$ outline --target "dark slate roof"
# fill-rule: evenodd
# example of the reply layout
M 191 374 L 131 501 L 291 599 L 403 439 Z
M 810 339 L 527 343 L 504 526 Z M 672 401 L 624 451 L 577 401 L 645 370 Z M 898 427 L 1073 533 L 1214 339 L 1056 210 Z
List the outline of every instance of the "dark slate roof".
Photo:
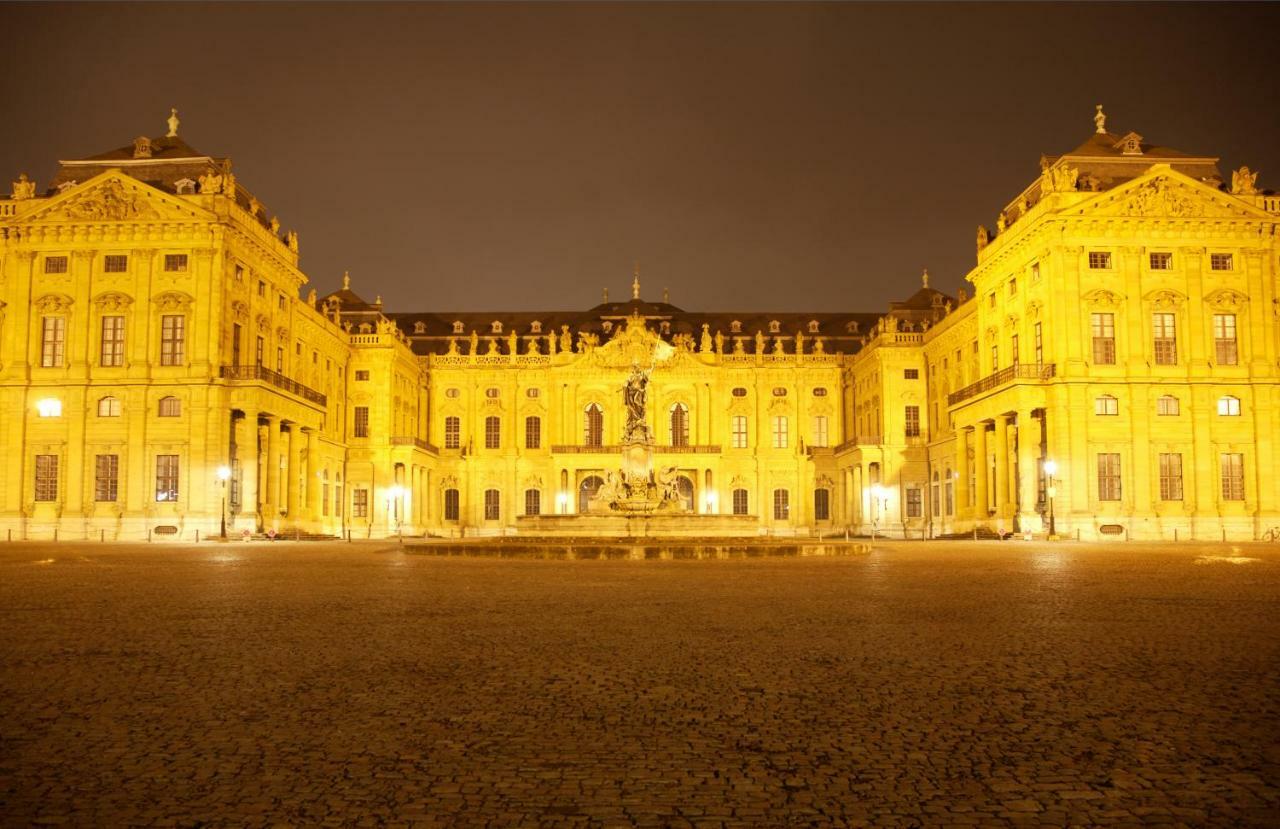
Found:
M 208 159 L 209 157 L 193 148 L 181 138 L 164 136 L 157 138 L 150 138 L 151 144 L 151 160 L 194 159 Z M 129 145 L 115 149 L 96 155 L 90 156 L 82 160 L 93 161 L 137 160 L 134 157 L 134 146 L 131 142 Z

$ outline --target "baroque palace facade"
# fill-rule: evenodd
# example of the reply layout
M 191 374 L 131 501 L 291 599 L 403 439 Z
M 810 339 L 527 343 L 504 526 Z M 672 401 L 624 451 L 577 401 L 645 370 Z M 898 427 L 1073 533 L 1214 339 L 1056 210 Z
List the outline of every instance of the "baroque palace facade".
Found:
M 394 313 L 344 287 L 319 298 L 298 266 L 298 241 L 234 175 L 229 160 L 204 155 L 184 143 L 172 113 L 167 134 L 85 159 L 63 161 L 47 189 L 21 175 L 0 207 L 0 440 L 9 460 L 0 476 L 0 531 L 14 538 L 172 538 L 264 532 L 383 535 L 599 534 L 598 510 L 638 416 L 623 403 L 629 378 L 647 378 L 647 400 L 640 415 L 675 514 L 647 531 L 692 534 L 877 534 L 922 537 L 995 530 L 1099 537 L 1253 539 L 1279 524 L 1280 308 L 1276 234 L 1280 197 L 1258 190 L 1247 167 L 1223 181 L 1216 158 L 1190 155 L 1107 130 L 1100 106 L 1091 138 L 1064 155 L 1042 157 L 1040 174 L 999 212 L 994 232 L 980 226 L 970 290 L 951 297 L 927 285 L 880 313 L 697 313 L 642 298 L 638 272 L 629 298 L 578 312 Z

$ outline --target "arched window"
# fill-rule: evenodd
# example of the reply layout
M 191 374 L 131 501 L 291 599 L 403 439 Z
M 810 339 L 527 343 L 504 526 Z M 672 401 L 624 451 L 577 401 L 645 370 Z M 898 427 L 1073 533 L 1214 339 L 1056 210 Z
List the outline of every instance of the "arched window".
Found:
M 456 416 L 445 417 L 445 426 L 444 430 L 445 438 L 445 449 L 456 449 L 460 448 L 460 418 Z
M 500 449 L 501 420 L 498 416 L 488 416 L 485 420 L 485 449 Z
M 119 399 L 112 396 L 107 396 L 100 399 L 98 405 L 98 417 L 119 417 L 121 414 L 121 403 Z
M 776 489 L 773 493 L 773 516 L 775 520 L 782 521 L 789 520 L 789 491 L 785 489 Z
M 820 327 L 820 323 L 816 320 L 811 320 L 808 324 L 808 333 L 815 334 L 819 333 Z
M 584 446 L 599 447 L 603 445 L 603 410 L 597 403 L 591 403 L 584 409 Z
M 949 466 L 945 472 L 945 481 L 944 485 L 945 493 L 945 511 L 946 515 L 954 515 L 954 480 L 955 476 Z
M 1111 395 L 1103 395 L 1095 398 L 1095 415 L 1110 416 L 1118 415 L 1118 399 Z
M 1177 397 L 1170 395 L 1163 395 L 1157 399 L 1156 414 L 1159 416 L 1176 416 L 1180 414 L 1180 403 Z
M 181 403 L 178 397 L 168 396 L 160 399 L 158 406 L 158 416 L 163 417 L 177 417 L 181 415 Z
M 672 405 L 670 411 L 670 425 L 671 445 L 675 447 L 687 447 L 689 443 L 689 430 L 688 407 L 684 404 L 679 402 Z
M 491 333 L 498 334 L 502 333 L 503 329 L 503 325 L 501 321 L 495 320 L 491 322 Z
M 941 514 L 941 485 L 939 472 L 935 471 L 932 476 L 931 497 L 931 507 L 933 516 L 938 518 Z
M 444 490 L 444 519 L 447 521 L 459 521 L 460 507 L 459 490 L 453 488 Z
M 771 320 L 769 323 L 769 332 L 772 334 L 776 334 L 780 333 L 780 321 L 776 320 Z
M 1239 398 L 1230 395 L 1226 395 L 1218 398 L 1217 409 L 1219 416 L 1239 416 L 1241 413 L 1241 403 Z
M 830 520 L 830 490 L 826 488 L 820 488 L 815 490 L 814 495 L 814 516 L 815 520 L 822 521 Z
M 528 416 L 526 419 L 526 448 L 531 449 L 539 449 L 541 440 L 541 421 L 539 416 Z
M 741 333 L 742 329 L 742 325 L 741 321 L 737 320 L 733 320 L 730 325 L 731 333 Z
M 539 489 L 527 489 L 525 492 L 525 515 L 534 516 L 541 514 L 540 499 L 541 494 Z
M 457 334 L 461 334 L 465 333 L 464 328 L 464 323 L 461 321 L 454 321 L 452 324 L 452 333 Z
M 484 516 L 485 520 L 499 520 L 500 516 L 500 492 L 496 489 L 486 489 L 484 495 Z
M 737 515 L 748 515 L 748 490 L 741 488 L 732 490 L 732 514 Z
M 594 499 L 599 490 L 603 485 L 603 479 L 598 476 L 593 475 L 584 479 L 580 484 L 578 509 L 579 513 L 587 513 L 589 502 Z
M 687 511 L 692 511 L 694 508 L 694 486 L 691 480 L 687 477 L 682 475 L 676 479 L 676 488 L 682 508 Z

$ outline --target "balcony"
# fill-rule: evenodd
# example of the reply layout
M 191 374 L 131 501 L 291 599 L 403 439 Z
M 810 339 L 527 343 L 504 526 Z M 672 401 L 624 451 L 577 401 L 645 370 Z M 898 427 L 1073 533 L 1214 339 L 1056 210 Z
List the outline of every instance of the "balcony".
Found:
M 224 379 L 235 381 L 258 381 L 265 382 L 277 388 L 322 406 L 327 405 L 327 396 L 289 378 L 277 372 L 260 365 L 223 365 L 219 375 Z
M 434 454 L 438 454 L 438 448 L 422 439 L 415 436 L 393 436 L 388 440 L 392 446 L 413 446 L 430 453 Z
M 619 454 L 624 449 L 624 445 L 602 445 L 598 446 L 580 445 L 551 445 L 552 454 Z M 720 454 L 722 450 L 721 445 L 704 445 L 668 446 L 652 446 L 654 453 L 659 454 Z
M 948 395 L 948 406 L 954 405 L 984 392 L 992 390 L 1017 380 L 1045 381 L 1054 377 L 1056 372 L 1056 364 L 1016 364 L 1000 370 L 982 379 Z

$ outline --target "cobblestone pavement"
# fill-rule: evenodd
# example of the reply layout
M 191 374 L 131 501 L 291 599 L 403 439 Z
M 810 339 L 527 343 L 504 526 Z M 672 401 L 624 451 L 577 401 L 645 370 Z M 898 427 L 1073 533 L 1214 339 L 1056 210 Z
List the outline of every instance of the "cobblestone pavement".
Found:
M 883 545 L 858 558 L 707 561 L 531 561 L 415 556 L 389 545 L 0 545 L 0 823 L 80 826 L 534 826 L 540 827 L 977 826 L 1280 826 L 1280 547 L 944 543 Z

